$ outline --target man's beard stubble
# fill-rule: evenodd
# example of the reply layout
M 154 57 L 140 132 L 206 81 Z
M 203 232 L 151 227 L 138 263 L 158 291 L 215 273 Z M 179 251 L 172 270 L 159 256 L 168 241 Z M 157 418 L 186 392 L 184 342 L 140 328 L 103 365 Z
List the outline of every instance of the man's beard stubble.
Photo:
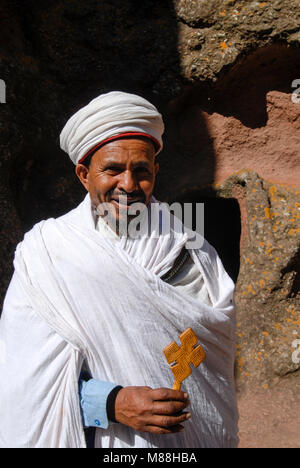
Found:
M 138 202 L 126 204 L 122 203 L 126 208 L 122 209 L 119 204 L 118 208 L 111 202 L 105 202 L 99 203 L 95 210 L 98 216 L 100 216 L 109 227 L 120 237 L 127 236 L 135 238 L 139 236 L 142 231 L 144 234 L 146 229 L 148 233 L 148 216 L 145 216 L 148 212 L 146 203 Z M 124 197 L 122 194 L 122 201 L 124 201 Z

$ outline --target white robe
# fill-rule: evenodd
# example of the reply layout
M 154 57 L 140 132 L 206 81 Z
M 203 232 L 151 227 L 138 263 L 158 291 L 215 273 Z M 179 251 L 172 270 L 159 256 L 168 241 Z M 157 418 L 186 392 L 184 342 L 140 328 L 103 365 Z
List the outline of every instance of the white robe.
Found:
M 209 296 L 208 290 L 204 281 L 202 275 L 190 255 L 179 270 L 168 282 L 184 295 L 189 296 L 208 305 L 213 306 Z M 120 237 L 98 216 L 94 216 L 95 227 L 98 232 L 102 235 L 110 238 L 113 243 L 120 242 Z
M 224 269 L 214 249 L 205 241 L 201 249 L 190 250 L 190 255 L 202 276 L 213 305 L 209 306 L 185 295 L 159 278 L 169 270 L 187 240 L 186 235 L 178 236 L 161 235 L 159 239 L 125 240 L 115 243 L 97 233 L 92 215 L 89 196 L 77 208 L 61 218 L 39 223 L 28 233 L 17 249 L 15 259 L 15 273 L 6 297 L 0 330 L 0 447 L 85 447 L 85 442 L 78 396 L 78 378 L 85 359 L 93 378 L 116 382 L 121 385 L 147 385 L 153 387 L 172 387 L 173 376 L 161 350 L 188 327 L 193 327 L 206 353 L 206 359 L 182 385 L 190 397 L 192 418 L 186 422 L 184 432 L 168 436 L 137 432 L 121 424 L 110 424 L 109 429 L 96 429 L 95 447 L 158 447 L 162 448 L 233 447 L 237 445 L 237 414 L 233 367 L 235 351 L 235 320 L 233 300 L 234 285 Z

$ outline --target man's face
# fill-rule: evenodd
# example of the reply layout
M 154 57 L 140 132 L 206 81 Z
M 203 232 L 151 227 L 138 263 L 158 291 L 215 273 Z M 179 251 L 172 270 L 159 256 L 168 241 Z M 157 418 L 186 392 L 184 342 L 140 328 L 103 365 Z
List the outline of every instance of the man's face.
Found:
M 90 194 L 91 200 L 94 207 L 100 207 L 102 203 L 105 208 L 109 210 L 109 216 L 114 220 L 116 227 L 125 217 L 129 222 L 128 210 L 130 205 L 138 202 L 148 205 L 153 191 L 156 176 L 159 166 L 155 161 L 155 149 L 153 144 L 148 138 L 124 138 L 112 141 L 106 144 L 94 153 L 89 168 L 81 164 L 76 165 L 76 174 Z

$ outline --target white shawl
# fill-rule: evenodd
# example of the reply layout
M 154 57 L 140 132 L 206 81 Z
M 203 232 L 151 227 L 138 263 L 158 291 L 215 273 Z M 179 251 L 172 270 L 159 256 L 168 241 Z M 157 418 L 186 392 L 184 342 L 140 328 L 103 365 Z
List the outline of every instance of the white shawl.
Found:
M 204 279 L 213 304 L 213 308 L 183 295 L 158 277 L 169 270 L 187 240 L 187 235 L 161 235 L 159 239 L 149 238 L 131 240 L 125 238 L 116 244 L 96 231 L 91 211 L 90 199 L 88 195 L 79 206 L 63 217 L 37 223 L 17 247 L 14 264 L 17 279 L 22 288 L 24 297 L 36 316 L 51 329 L 53 337 L 39 349 L 31 349 L 36 338 L 35 322 L 22 334 L 17 332 L 22 326 L 13 310 L 13 300 L 8 301 L 4 309 L 7 325 L 0 327 L 0 340 L 4 348 L 14 334 L 18 337 L 17 345 L 22 356 L 26 356 L 26 365 L 18 371 L 20 376 L 11 372 L 14 362 L 8 353 L 0 362 L 0 446 L 61 447 L 85 447 L 78 393 L 78 380 L 83 361 L 86 360 L 93 378 L 115 382 L 123 386 L 138 385 L 154 387 L 172 387 L 173 376 L 161 350 L 188 327 L 192 327 L 206 353 L 206 359 L 182 385 L 190 396 L 192 418 L 186 422 L 183 433 L 168 436 L 137 432 L 121 424 L 110 424 L 109 429 L 96 429 L 95 447 L 165 447 L 169 448 L 206 447 L 235 447 L 237 443 L 237 415 L 233 368 L 235 349 L 235 320 L 233 300 L 234 287 L 214 249 L 205 241 L 201 249 L 189 250 Z M 35 429 L 29 428 L 20 435 L 15 420 L 11 422 L 7 413 L 16 403 L 18 383 L 23 372 L 29 374 L 32 387 L 22 391 L 32 392 L 37 421 L 33 418 L 27 405 L 18 405 L 18 421 L 35 420 Z M 169 215 L 164 207 L 163 218 Z M 53 339 L 59 340 L 51 347 Z

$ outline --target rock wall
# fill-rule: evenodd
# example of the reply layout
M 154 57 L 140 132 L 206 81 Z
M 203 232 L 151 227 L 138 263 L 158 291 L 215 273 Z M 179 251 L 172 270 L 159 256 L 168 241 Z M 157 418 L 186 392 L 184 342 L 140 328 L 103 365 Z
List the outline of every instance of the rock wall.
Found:
M 72 113 L 98 94 L 115 89 L 139 93 L 158 106 L 166 120 L 165 150 L 159 157 L 161 166 L 155 193 L 158 198 L 170 201 L 204 201 L 210 212 L 207 227 L 208 240 L 214 243 L 231 275 L 237 280 L 238 344 L 236 370 L 238 388 L 245 392 L 254 387 L 267 390 L 277 385 L 289 386 L 291 392 L 297 389 L 300 364 L 292 361 L 293 343 L 300 338 L 299 317 L 299 230 L 300 204 L 299 193 L 300 103 L 292 102 L 292 82 L 300 77 L 300 6 L 298 0 L 270 0 L 265 2 L 228 0 L 122 1 L 40 0 L 2 0 L 0 7 L 0 78 L 6 81 L 6 104 L 0 104 L 1 123 L 0 192 L 1 233 L 0 262 L 1 279 L 0 295 L 3 299 L 12 271 L 12 260 L 15 247 L 25 231 L 42 218 L 59 215 L 73 207 L 85 194 L 75 178 L 73 166 L 59 148 L 58 139 L 61 128 Z

